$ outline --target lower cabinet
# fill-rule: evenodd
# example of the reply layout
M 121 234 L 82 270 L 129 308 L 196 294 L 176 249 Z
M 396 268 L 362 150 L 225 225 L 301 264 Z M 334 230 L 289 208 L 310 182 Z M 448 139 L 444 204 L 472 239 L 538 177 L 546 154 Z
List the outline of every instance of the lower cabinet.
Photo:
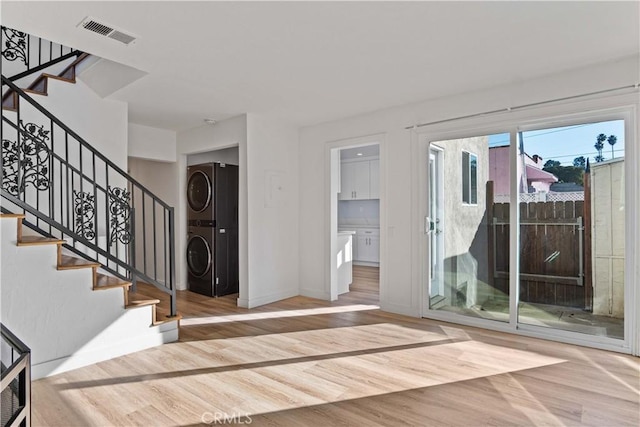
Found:
M 359 229 L 356 233 L 355 246 L 354 244 L 355 249 L 353 252 L 354 262 L 373 263 L 379 263 L 380 258 L 379 254 L 380 250 L 380 238 L 379 229 Z

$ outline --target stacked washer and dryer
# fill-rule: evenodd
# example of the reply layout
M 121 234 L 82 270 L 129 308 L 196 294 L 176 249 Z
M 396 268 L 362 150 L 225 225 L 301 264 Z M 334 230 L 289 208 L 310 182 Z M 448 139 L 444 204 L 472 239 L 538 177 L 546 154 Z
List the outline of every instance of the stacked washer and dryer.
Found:
M 213 297 L 237 293 L 239 288 L 238 237 L 238 166 L 219 163 L 208 163 L 188 167 L 187 197 L 188 205 L 188 241 L 187 246 L 188 290 Z

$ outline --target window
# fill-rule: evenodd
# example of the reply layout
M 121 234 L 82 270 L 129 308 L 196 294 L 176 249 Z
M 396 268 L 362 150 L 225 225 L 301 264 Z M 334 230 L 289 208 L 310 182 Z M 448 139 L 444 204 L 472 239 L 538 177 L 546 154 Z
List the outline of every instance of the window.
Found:
M 477 156 L 468 152 L 464 151 L 462 153 L 462 200 L 463 204 L 477 204 Z

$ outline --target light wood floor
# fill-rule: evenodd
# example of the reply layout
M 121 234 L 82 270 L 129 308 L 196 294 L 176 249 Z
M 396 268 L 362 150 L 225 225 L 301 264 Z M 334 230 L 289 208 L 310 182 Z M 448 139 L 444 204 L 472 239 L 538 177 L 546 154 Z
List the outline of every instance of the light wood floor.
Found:
M 33 425 L 86 426 L 194 426 L 237 415 L 236 421 L 252 421 L 252 425 L 287 426 L 373 426 L 377 425 L 456 426 L 513 426 L 534 425 L 639 426 L 640 359 L 630 356 L 386 313 L 377 308 L 377 270 L 356 268 L 352 290 L 333 303 L 297 297 L 251 310 L 235 307 L 235 296 L 212 299 L 185 291 L 179 293 L 178 308 L 183 315 L 180 341 L 33 382 Z

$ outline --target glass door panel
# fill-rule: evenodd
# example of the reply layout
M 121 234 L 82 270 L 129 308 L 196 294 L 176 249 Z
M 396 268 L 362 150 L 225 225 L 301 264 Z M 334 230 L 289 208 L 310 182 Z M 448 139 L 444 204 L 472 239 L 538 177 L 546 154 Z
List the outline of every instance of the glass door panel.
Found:
M 509 322 L 509 296 L 508 233 L 509 225 L 508 192 L 510 179 L 509 134 L 473 137 L 435 142 L 430 144 L 429 152 L 427 212 L 425 223 L 428 251 L 429 309 L 456 313 L 461 315 Z
M 518 134 L 518 178 L 520 225 L 520 255 L 518 323 L 527 324 L 581 333 L 623 339 L 624 307 L 625 214 L 624 195 L 624 121 L 620 120 L 524 132 Z

